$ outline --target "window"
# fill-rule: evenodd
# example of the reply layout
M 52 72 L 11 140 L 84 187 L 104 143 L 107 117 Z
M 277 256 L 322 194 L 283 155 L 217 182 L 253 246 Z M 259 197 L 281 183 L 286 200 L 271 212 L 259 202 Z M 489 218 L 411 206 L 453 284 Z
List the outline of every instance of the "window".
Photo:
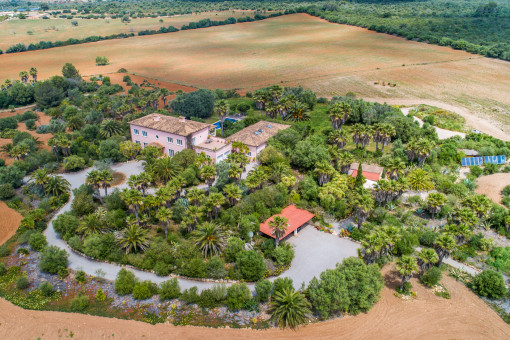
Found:
M 249 151 L 247 155 L 251 157 L 252 155 L 251 151 L 250 153 Z
M 173 138 L 171 137 L 167 137 L 167 142 L 169 143 L 173 143 Z
M 174 155 L 174 150 L 170 149 L 168 149 L 168 155 L 171 157 L 175 156 Z
M 148 136 L 147 131 L 142 131 L 142 136 L 147 137 Z
M 147 144 L 145 141 L 143 144 L 144 148 Z
M 192 144 L 195 145 L 196 145 L 196 137 L 193 137 L 192 140 Z
M 177 141 L 177 145 L 183 145 L 183 141 L 180 139 L 175 140 Z
M 140 145 L 140 141 L 136 140 L 135 143 Z
M 230 150 L 228 150 L 223 154 L 226 156 L 230 154 Z
M 133 131 L 135 135 L 139 135 L 139 130 L 137 129 L 133 129 Z

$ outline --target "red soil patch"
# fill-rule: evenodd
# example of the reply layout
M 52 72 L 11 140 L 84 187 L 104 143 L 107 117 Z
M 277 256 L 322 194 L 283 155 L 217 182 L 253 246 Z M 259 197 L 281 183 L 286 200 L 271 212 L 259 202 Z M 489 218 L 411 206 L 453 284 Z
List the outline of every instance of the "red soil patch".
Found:
M 388 266 L 383 270 L 388 285 L 383 290 L 381 299 L 368 313 L 309 325 L 300 328 L 296 331 L 273 329 L 258 331 L 243 329 L 220 329 L 200 327 L 177 327 L 170 324 L 162 324 L 152 325 L 140 322 L 69 313 L 23 310 L 0 298 L 0 335 L 7 339 L 38 338 L 57 338 L 66 330 L 73 333 L 77 339 L 98 339 L 102 338 L 137 339 L 143 338 L 154 339 L 256 339 L 340 339 L 488 339 L 510 339 L 510 327 L 479 298 L 460 283 L 449 277 L 443 278 L 443 283 L 452 294 L 449 300 L 435 296 L 432 291 L 413 280 L 417 298 L 410 301 L 404 301 L 394 296 L 394 287 L 400 282 L 391 271 L 392 267 Z
M 22 217 L 18 212 L 10 208 L 2 201 L 0 201 L 0 245 L 4 243 L 8 240 L 15 234 L 17 229 L 20 224 Z
M 481 177 L 477 179 L 477 187 L 474 191 L 479 194 L 484 194 L 496 203 L 501 205 L 502 197 L 501 193 L 504 188 L 510 184 L 510 173 L 498 173 L 490 175 Z

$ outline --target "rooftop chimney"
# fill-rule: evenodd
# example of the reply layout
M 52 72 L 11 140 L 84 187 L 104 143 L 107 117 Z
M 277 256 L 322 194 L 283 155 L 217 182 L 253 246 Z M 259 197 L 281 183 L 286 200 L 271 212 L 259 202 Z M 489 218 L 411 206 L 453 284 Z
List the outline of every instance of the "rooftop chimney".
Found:
M 180 122 L 184 123 L 186 119 L 184 116 L 179 116 L 179 122 Z
M 156 121 L 156 122 L 160 120 L 160 116 L 159 115 L 155 115 L 154 117 L 154 121 Z

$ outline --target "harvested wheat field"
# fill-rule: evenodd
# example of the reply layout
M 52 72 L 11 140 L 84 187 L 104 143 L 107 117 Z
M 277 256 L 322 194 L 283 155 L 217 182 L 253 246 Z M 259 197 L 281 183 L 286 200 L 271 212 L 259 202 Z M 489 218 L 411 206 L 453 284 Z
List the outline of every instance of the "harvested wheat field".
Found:
M 501 204 L 502 198 L 501 192 L 506 186 L 510 185 L 510 173 L 498 173 L 490 175 L 481 177 L 477 179 L 477 187 L 474 191 L 479 194 L 483 194 L 487 195 L 490 199 L 499 204 Z
M 4 243 L 12 237 L 15 233 L 20 223 L 22 216 L 16 211 L 10 208 L 2 201 L 0 201 L 0 245 Z
M 33 66 L 38 68 L 41 79 L 60 73 L 63 63 L 74 63 L 83 75 L 92 75 L 112 73 L 123 67 L 129 72 L 163 81 L 204 88 L 237 88 L 242 92 L 277 83 L 287 86 L 300 84 L 315 91 L 322 96 L 342 95 L 351 90 L 362 97 L 386 99 L 403 98 L 418 103 L 423 100 L 433 100 L 464 109 L 483 120 L 496 131 L 499 138 L 510 139 L 510 63 L 443 47 L 416 42 L 347 25 L 334 24 L 305 14 L 294 14 L 256 22 L 101 42 L 0 56 L 0 79 L 16 78 L 20 70 Z M 95 66 L 95 58 L 99 54 L 109 58 L 111 65 Z M 375 85 L 376 81 L 396 83 L 395 87 Z
M 86 315 L 25 310 L 15 306 L 4 300 L 0 300 L 0 335 L 6 339 L 31 339 L 39 337 L 43 340 L 69 336 L 72 331 L 75 339 L 101 339 L 105 338 L 118 339 L 175 339 L 179 338 L 192 339 L 240 339 L 270 338 L 275 339 L 345 338 L 351 339 L 508 339 L 510 335 L 510 327 L 492 310 L 481 300 L 460 283 L 449 277 L 444 278 L 443 283 L 451 293 L 451 300 L 438 297 L 414 280 L 413 284 L 418 295 L 417 299 L 410 301 L 404 301 L 394 296 L 394 287 L 399 283 L 388 265 L 385 270 L 387 285 L 383 290 L 381 301 L 368 313 L 314 324 L 299 328 L 297 331 L 273 329 L 260 331 L 241 329 L 222 329 L 191 327 L 178 327 L 168 324 L 152 325 L 140 322 L 105 318 Z
M 212 20 L 225 20 L 231 17 L 239 18 L 237 17 L 253 16 L 255 12 L 247 10 L 243 11 L 239 10 L 234 10 L 230 11 L 216 11 L 164 17 L 150 18 L 151 17 L 133 19 L 128 23 L 122 23 L 121 18 L 89 19 L 73 18 L 72 20 L 60 18 L 52 18 L 48 20 L 39 19 L 17 20 L 8 20 L 0 23 L 0 49 L 5 50 L 12 45 L 19 43 L 23 43 L 27 45 L 31 43 L 37 43 L 41 41 L 63 41 L 70 38 L 81 39 L 91 36 L 104 36 L 123 33 L 125 34 L 134 33 L 144 30 L 157 30 L 161 27 L 173 26 L 179 28 L 186 24 L 208 18 Z M 77 27 L 71 24 L 72 21 L 77 21 Z

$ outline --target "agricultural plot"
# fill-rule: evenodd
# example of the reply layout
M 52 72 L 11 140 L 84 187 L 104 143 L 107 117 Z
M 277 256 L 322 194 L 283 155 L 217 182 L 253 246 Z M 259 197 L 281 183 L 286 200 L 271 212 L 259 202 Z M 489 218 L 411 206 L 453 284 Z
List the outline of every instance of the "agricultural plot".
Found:
M 132 73 L 156 79 L 195 87 L 216 88 L 236 88 L 243 92 L 276 83 L 284 85 L 302 85 L 324 96 L 342 95 L 351 90 L 361 97 L 401 104 L 404 99 L 412 104 L 434 101 L 444 103 L 460 110 L 451 110 L 464 116 L 469 126 L 483 126 L 497 138 L 508 139 L 510 126 L 510 62 L 485 58 L 449 48 L 414 42 L 352 26 L 334 24 L 303 14 L 295 14 L 257 22 L 108 41 L 1 56 L 0 80 L 17 77 L 19 71 L 33 66 L 38 68 L 41 79 L 59 73 L 64 62 L 73 62 L 84 76 L 114 72 L 123 67 Z M 96 66 L 94 60 L 97 55 L 107 56 L 111 62 L 108 66 Z M 383 79 L 398 85 L 394 87 L 374 85 L 374 81 Z

